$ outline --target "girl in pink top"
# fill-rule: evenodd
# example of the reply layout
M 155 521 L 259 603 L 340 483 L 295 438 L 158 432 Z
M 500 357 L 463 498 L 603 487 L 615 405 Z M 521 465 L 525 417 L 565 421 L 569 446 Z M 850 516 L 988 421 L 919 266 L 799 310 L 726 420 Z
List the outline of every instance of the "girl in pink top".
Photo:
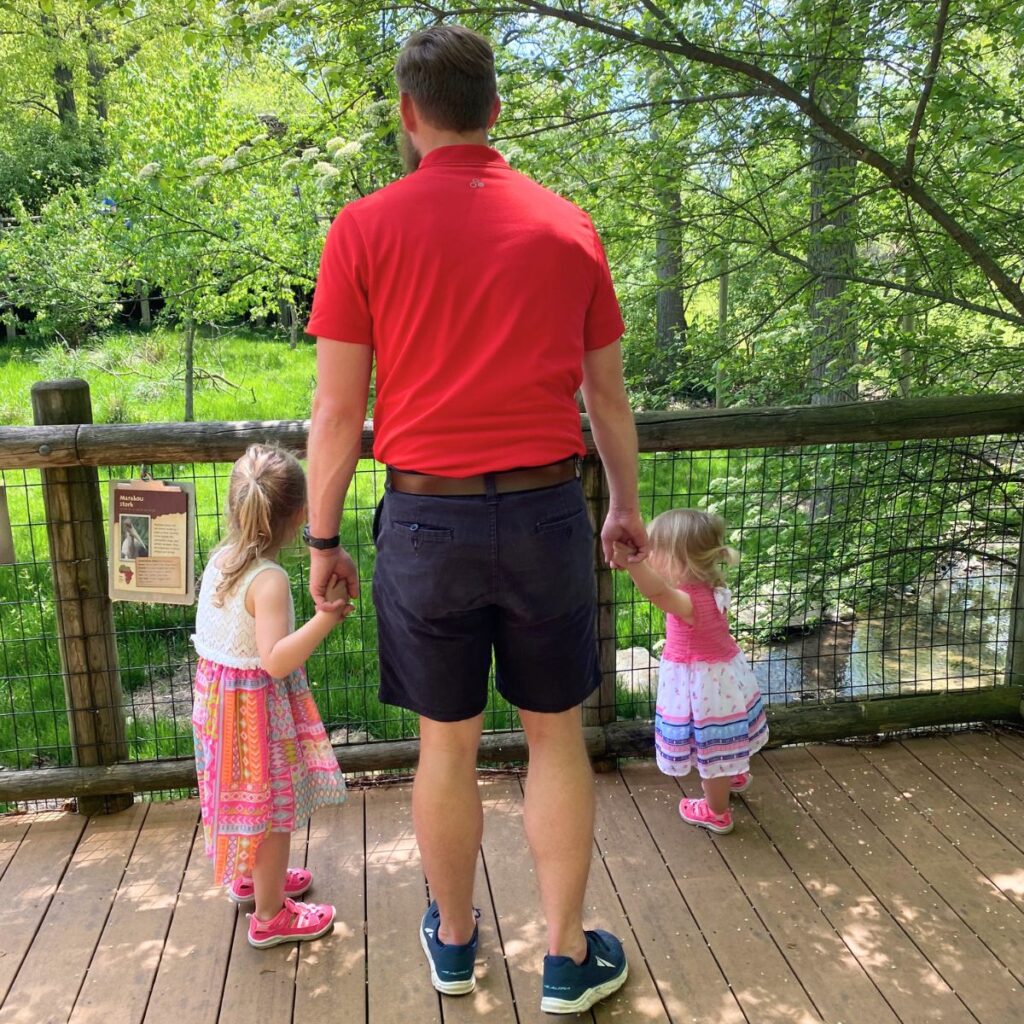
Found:
M 750 784 L 749 758 L 766 743 L 768 732 L 762 696 L 749 665 L 729 631 L 727 613 L 730 597 L 720 565 L 738 563 L 738 552 L 724 544 L 725 525 L 719 516 L 693 509 L 674 509 L 657 516 L 649 526 L 650 559 L 630 563 L 631 549 L 615 545 L 614 566 L 628 571 L 639 591 L 666 614 L 666 644 L 661 662 L 655 722 L 655 743 L 658 766 L 665 774 L 685 776 L 695 764 L 702 781 L 704 799 L 683 799 L 678 807 L 683 820 L 723 835 L 733 830 L 729 794 L 744 791 Z

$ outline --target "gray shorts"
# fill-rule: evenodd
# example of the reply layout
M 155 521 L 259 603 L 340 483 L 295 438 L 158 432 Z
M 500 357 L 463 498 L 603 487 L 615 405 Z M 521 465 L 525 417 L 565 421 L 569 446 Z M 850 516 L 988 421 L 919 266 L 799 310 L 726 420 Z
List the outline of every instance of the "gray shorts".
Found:
M 598 686 L 600 675 L 596 637 L 596 593 L 593 532 L 578 479 L 550 487 L 513 493 L 451 497 L 423 496 L 387 490 L 373 523 L 377 555 L 372 595 L 378 619 L 381 700 L 438 721 L 460 721 L 482 713 L 487 702 L 489 669 L 494 658 L 497 690 L 513 705 L 524 710 L 553 713 L 576 707 Z

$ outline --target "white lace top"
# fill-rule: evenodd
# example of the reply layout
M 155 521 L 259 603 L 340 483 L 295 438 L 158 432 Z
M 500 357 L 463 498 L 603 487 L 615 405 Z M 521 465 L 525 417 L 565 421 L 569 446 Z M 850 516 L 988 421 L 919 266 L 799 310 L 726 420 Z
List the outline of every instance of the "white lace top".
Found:
M 253 579 L 264 570 L 271 569 L 287 574 L 279 564 L 269 559 L 259 559 L 242 576 L 221 607 L 214 606 L 213 599 L 222 575 L 214 557 L 208 564 L 203 574 L 198 601 L 195 631 L 191 639 L 197 653 L 202 657 L 225 666 L 241 669 L 260 668 L 260 659 L 257 651 L 254 618 L 245 607 L 246 594 Z M 290 628 L 294 630 L 294 606 L 289 588 Z

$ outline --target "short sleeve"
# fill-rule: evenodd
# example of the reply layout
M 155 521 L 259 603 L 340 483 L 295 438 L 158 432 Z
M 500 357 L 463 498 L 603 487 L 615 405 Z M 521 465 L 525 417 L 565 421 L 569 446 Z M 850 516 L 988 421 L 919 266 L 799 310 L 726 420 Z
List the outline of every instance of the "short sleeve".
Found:
M 615 342 L 625 333 L 625 326 L 614 288 L 605 252 L 597 232 L 591 224 L 596 264 L 596 283 L 586 315 L 584 331 L 584 344 L 585 350 L 599 349 Z
M 373 330 L 367 290 L 367 256 L 364 243 L 358 227 L 350 211 L 344 207 L 333 222 L 325 240 L 310 318 L 305 328 L 308 334 L 342 342 L 373 345 Z

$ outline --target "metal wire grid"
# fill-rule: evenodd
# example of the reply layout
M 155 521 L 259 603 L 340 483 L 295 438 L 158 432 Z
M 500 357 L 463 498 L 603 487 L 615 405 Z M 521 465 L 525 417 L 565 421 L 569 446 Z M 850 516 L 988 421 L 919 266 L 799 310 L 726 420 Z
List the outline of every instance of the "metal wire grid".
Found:
M 819 702 L 990 685 L 1001 682 L 1020 533 L 1023 462 L 1018 439 L 974 439 L 642 455 L 641 490 L 645 515 L 688 504 L 723 513 L 743 560 L 732 581 L 735 634 L 750 658 L 769 702 Z M 5 471 L 4 476 L 14 535 L 17 564 L 0 567 L 0 763 L 11 768 L 71 764 L 72 756 L 55 634 L 53 597 L 39 474 L 35 471 Z M 367 461 L 358 467 L 343 526 L 343 541 L 359 563 L 364 590 L 358 609 L 309 661 L 306 669 L 322 714 L 336 744 L 414 737 L 415 715 L 377 702 L 376 627 L 368 589 L 373 567 L 372 519 L 384 483 L 382 469 Z M 192 608 L 124 603 L 115 605 L 114 618 L 130 760 L 164 759 L 191 756 Z M 650 717 L 657 684 L 657 663 L 664 621 L 620 573 L 615 576 L 615 637 L 601 637 L 619 647 L 615 718 Z M 194 483 L 197 497 L 197 572 L 221 538 L 229 465 L 152 466 L 154 477 Z M 306 588 L 304 551 L 285 551 L 300 620 L 312 611 Z M 517 717 L 493 689 L 484 725 L 492 731 L 517 727 Z M 108 479 L 137 476 L 137 469 L 116 467 L 99 472 L 105 502 Z
M 729 571 L 734 635 L 748 656 L 769 703 L 818 703 L 998 685 L 1003 679 L 1021 534 L 1024 454 L 1019 438 L 972 438 L 641 456 L 641 498 L 647 517 L 671 507 L 701 507 L 724 515 L 730 543 L 741 551 L 740 568 Z M 615 593 L 618 658 L 618 717 L 650 717 L 657 686 L 657 663 L 664 636 L 664 617 L 635 592 L 625 574 L 617 574 Z

